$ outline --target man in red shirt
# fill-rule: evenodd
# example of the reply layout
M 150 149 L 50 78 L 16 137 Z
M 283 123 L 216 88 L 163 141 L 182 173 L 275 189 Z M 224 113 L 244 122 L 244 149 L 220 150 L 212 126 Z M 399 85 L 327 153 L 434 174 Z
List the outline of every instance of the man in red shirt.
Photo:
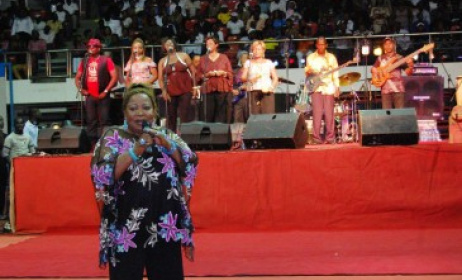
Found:
M 87 48 L 88 52 L 79 65 L 75 79 L 75 83 L 81 95 L 85 97 L 85 105 L 87 130 L 87 134 L 93 145 L 100 138 L 105 126 L 110 125 L 109 108 L 110 110 L 110 90 L 116 85 L 118 77 L 117 72 L 112 59 L 100 54 L 101 48 L 101 44 L 99 39 L 90 39 L 87 44 Z

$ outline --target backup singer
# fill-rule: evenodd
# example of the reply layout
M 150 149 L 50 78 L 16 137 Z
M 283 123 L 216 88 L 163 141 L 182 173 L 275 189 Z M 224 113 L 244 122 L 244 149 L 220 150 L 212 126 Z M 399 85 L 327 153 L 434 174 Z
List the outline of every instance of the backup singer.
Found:
M 162 40 L 162 46 L 166 54 L 158 63 L 159 85 L 162 90 L 162 97 L 167 103 L 167 127 L 176 133 L 177 129 L 177 117 L 179 116 L 181 122 L 190 122 L 191 120 L 190 116 L 192 93 L 195 74 L 195 69 L 188 54 L 183 52 L 177 52 L 177 45 L 174 39 L 167 38 Z
M 116 85 L 118 78 L 114 63 L 111 58 L 100 54 L 101 48 L 101 44 L 99 39 L 90 39 L 87 44 L 87 57 L 80 62 L 75 78 L 75 83 L 81 95 L 85 97 L 85 107 L 87 128 L 87 134 L 93 145 L 100 138 L 105 126 L 110 126 L 110 118 L 109 114 L 110 104 L 110 90 Z
M 248 54 L 249 53 L 245 52 L 240 55 L 239 60 L 238 66 L 241 66 L 236 71 L 234 77 L 234 85 L 235 89 L 233 89 L 233 101 L 232 99 L 233 107 L 233 117 L 234 123 L 246 123 L 248 118 L 248 101 L 246 88 L 246 84 L 242 82 L 242 78 L 243 66 L 248 59 Z
M 403 68 L 398 67 L 389 73 L 390 77 L 382 86 L 381 89 L 382 109 L 390 109 L 394 106 L 396 108 L 404 108 L 404 86 L 401 71 Z M 378 69 L 402 58 L 402 56 L 396 53 L 396 44 L 394 40 L 390 37 L 386 37 L 383 42 L 384 54 L 378 57 L 375 63 L 371 69 L 371 73 L 374 75 L 378 75 L 380 70 Z M 407 63 L 407 68 L 404 70 L 407 75 L 411 75 L 413 67 L 413 62 L 411 58 Z
M 157 66 L 153 60 L 145 55 L 144 42 L 139 37 L 133 41 L 131 49 L 131 54 L 130 58 L 125 67 L 124 72 L 126 73 L 125 86 L 128 88 L 131 84 L 136 83 L 142 83 L 147 85 L 152 86 L 157 79 Z
M 254 56 L 245 62 L 241 77 L 243 82 L 248 82 L 248 90 L 250 101 L 250 114 L 270 114 L 275 112 L 275 99 L 274 92 L 278 83 L 278 78 L 275 67 L 271 60 L 265 58 L 266 44 L 261 40 L 255 40 L 251 46 L 251 52 Z
M 334 110 L 334 96 L 339 97 L 339 85 L 338 72 L 336 71 L 321 78 L 322 83 L 316 88 L 315 88 L 311 98 L 313 110 L 313 140 L 315 144 L 321 144 L 325 142 L 329 144 L 335 143 Z M 314 75 L 318 75 L 338 67 L 338 63 L 335 56 L 327 51 L 327 40 L 323 37 L 319 37 L 316 42 L 316 51 L 307 56 L 306 63 L 305 72 L 307 76 Z M 321 137 L 321 124 L 323 117 L 324 114 L 325 130 L 325 134 L 324 141 Z
M 218 50 L 219 42 L 217 38 L 210 36 L 208 36 L 205 41 L 207 50 L 207 54 L 201 57 L 197 76 L 203 84 L 200 91 L 204 93 L 205 99 L 203 104 L 205 117 L 203 118 L 207 122 L 215 122 L 228 123 L 228 97 L 232 90 L 233 86 L 233 74 L 231 64 L 227 56 L 219 53 Z

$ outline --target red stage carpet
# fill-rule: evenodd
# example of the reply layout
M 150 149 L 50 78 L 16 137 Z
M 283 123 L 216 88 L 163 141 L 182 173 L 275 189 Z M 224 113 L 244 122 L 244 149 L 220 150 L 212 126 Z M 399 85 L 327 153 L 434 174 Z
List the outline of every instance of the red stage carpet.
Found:
M 303 232 L 299 231 L 238 233 L 200 233 L 196 235 L 197 250 L 195 263 L 184 262 L 187 276 L 226 276 L 249 275 L 362 275 L 407 274 L 462 274 L 462 229 L 441 230 L 401 230 L 379 231 L 317 231 Z M 108 271 L 97 268 L 97 235 L 88 233 L 76 234 L 57 234 L 47 233 L 0 250 L 0 277 L 93 277 L 106 276 Z
M 356 145 L 320 145 L 316 148 L 296 150 L 271 150 L 232 152 L 199 152 L 198 175 L 194 189 L 191 207 L 197 229 L 235 231 L 251 229 L 289 230 L 348 229 L 394 229 L 428 227 L 449 227 L 462 228 L 462 191 L 460 178 L 462 163 L 462 145 L 440 143 L 409 146 L 360 147 Z M 76 156 L 15 158 L 14 163 L 15 176 L 14 180 L 16 223 L 17 232 L 43 232 L 55 228 L 63 229 L 95 226 L 99 224 L 93 189 L 90 180 L 90 156 Z

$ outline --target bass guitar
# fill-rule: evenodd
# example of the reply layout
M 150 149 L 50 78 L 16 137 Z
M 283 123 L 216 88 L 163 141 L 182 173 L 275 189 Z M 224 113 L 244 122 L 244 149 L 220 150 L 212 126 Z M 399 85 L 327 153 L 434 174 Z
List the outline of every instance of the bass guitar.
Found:
M 318 87 L 324 84 L 322 81 L 323 78 L 351 64 L 356 63 L 359 61 L 357 59 L 353 59 L 343 64 L 338 67 L 325 72 L 318 73 L 313 75 L 308 75 L 305 80 L 306 90 L 310 92 L 311 92 L 315 91 Z
M 421 48 L 406 56 L 398 60 L 394 59 L 392 59 L 385 65 L 381 67 L 378 67 L 376 73 L 372 73 L 372 79 L 371 83 L 375 86 L 378 87 L 382 87 L 390 77 L 390 72 L 392 71 L 403 64 L 410 59 L 411 59 L 416 55 L 423 52 L 426 52 L 434 48 L 434 43 L 430 43 L 425 45 Z
M 246 92 L 244 83 L 240 82 L 239 81 L 237 91 L 238 89 L 238 94 L 233 96 L 232 103 L 234 105 L 240 101 L 240 100 L 246 96 Z

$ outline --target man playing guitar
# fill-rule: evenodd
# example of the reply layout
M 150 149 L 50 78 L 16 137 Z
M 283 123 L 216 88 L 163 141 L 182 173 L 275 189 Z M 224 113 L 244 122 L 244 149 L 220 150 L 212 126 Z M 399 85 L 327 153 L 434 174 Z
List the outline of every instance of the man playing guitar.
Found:
M 338 71 L 335 71 L 330 74 L 323 77 L 320 85 L 313 89 L 313 92 L 311 97 L 313 110 L 313 136 L 315 144 L 322 144 L 323 142 L 320 135 L 322 118 L 324 113 L 325 129 L 325 142 L 331 144 L 335 143 L 334 108 L 334 96 L 339 97 L 339 84 Z M 305 74 L 308 76 L 313 75 L 322 75 L 322 73 L 339 67 L 335 56 L 327 51 L 327 40 L 323 37 L 319 37 L 316 42 L 317 51 L 309 55 L 306 60 Z
M 373 78 L 372 84 L 381 86 L 382 109 L 390 109 L 394 106 L 396 108 L 404 108 L 404 86 L 401 73 L 402 67 L 398 67 L 390 71 L 385 71 L 385 68 L 402 58 L 399 54 L 396 53 L 396 42 L 390 37 L 386 37 L 383 42 L 384 54 L 378 57 L 371 70 Z M 412 75 L 413 64 L 413 60 L 411 59 L 406 60 L 407 66 L 404 71 L 408 75 Z

